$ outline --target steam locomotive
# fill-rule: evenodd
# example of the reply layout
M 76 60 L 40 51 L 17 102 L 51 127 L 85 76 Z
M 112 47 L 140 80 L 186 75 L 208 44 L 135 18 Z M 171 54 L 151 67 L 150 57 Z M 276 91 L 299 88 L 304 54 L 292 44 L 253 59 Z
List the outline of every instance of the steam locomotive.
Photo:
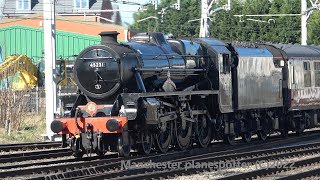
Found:
M 74 66 L 74 75 L 78 88 L 78 96 L 68 117 L 55 118 L 51 125 L 52 132 L 62 134 L 64 146 L 69 145 L 77 158 L 88 152 L 95 152 L 99 155 L 103 155 L 107 152 L 118 152 L 119 156 L 129 156 L 133 150 L 143 154 L 148 154 L 154 149 L 163 153 L 167 152 L 169 148 L 184 150 L 196 144 L 201 147 L 206 147 L 214 140 L 222 140 L 233 145 L 236 137 L 241 137 L 246 142 L 250 142 L 252 135 L 257 134 L 260 140 L 265 140 L 270 132 L 281 132 L 281 136 L 287 136 L 289 130 L 301 135 L 305 129 L 319 125 L 320 85 L 320 48 L 315 46 L 285 45 L 277 45 L 258 43 L 226 43 L 216 39 L 208 38 L 193 38 L 189 39 L 167 38 L 161 33 L 156 32 L 136 34 L 129 43 L 123 44 L 117 42 L 117 32 L 101 32 L 101 45 L 93 45 L 83 50 L 78 56 Z

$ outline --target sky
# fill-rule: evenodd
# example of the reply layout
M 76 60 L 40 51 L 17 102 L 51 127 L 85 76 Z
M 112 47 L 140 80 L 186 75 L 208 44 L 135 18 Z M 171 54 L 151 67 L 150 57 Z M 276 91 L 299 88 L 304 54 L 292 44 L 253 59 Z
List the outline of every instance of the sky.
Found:
M 120 10 L 126 10 L 130 11 L 132 10 L 133 12 L 122 12 L 120 11 L 121 14 L 122 24 L 126 26 L 126 25 L 130 25 L 133 24 L 134 20 L 133 18 L 134 11 L 137 12 L 140 6 L 138 5 L 125 4 L 112 2 L 113 6 L 118 6 Z M 129 0 L 127 1 L 137 3 L 141 4 L 144 4 L 149 3 L 149 0 Z M 159 1 L 161 0 L 157 0 Z

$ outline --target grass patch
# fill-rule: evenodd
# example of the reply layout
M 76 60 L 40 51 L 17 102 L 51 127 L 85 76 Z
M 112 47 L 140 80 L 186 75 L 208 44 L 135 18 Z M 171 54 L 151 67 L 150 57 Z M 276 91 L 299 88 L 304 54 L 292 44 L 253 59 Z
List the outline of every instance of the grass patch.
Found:
M 23 120 L 21 125 L 19 129 L 15 130 L 11 130 L 11 131 L 10 135 L 6 134 L 6 132 L 4 128 L 0 128 L 0 144 L 14 143 L 31 142 L 39 142 L 43 141 L 43 137 L 40 135 L 45 133 L 46 130 L 45 113 L 44 112 L 37 114 L 27 115 L 25 119 Z

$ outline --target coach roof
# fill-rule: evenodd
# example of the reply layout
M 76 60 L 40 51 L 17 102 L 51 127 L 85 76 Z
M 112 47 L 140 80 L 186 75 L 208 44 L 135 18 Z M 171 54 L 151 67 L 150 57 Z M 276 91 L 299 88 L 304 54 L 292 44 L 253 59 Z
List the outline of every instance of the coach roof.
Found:
M 294 44 L 296 45 L 278 44 L 274 44 L 274 46 L 278 48 L 283 50 L 287 55 L 289 58 L 296 57 L 319 57 L 319 61 L 320 59 L 320 48 L 316 46 L 305 46 Z

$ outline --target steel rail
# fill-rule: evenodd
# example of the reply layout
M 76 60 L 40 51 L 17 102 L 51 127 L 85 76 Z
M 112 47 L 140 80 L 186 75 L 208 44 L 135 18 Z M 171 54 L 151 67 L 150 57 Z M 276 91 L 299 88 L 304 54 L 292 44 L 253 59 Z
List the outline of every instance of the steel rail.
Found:
M 13 151 L 22 150 L 35 149 L 52 148 L 59 147 L 61 146 L 61 142 L 40 142 L 38 143 L 26 143 L 8 144 L 1 144 L 0 147 L 0 152 L 2 151 L 6 152 Z
M 71 155 L 71 151 L 67 148 L 62 148 L 64 149 L 55 149 L 39 151 L 35 151 L 18 153 L 10 154 L 0 155 L 0 162 L 3 163 L 22 162 L 20 161 L 34 160 L 48 158 L 54 158 L 66 156 L 70 156 Z M 1 170 L 1 165 L 0 168 Z

